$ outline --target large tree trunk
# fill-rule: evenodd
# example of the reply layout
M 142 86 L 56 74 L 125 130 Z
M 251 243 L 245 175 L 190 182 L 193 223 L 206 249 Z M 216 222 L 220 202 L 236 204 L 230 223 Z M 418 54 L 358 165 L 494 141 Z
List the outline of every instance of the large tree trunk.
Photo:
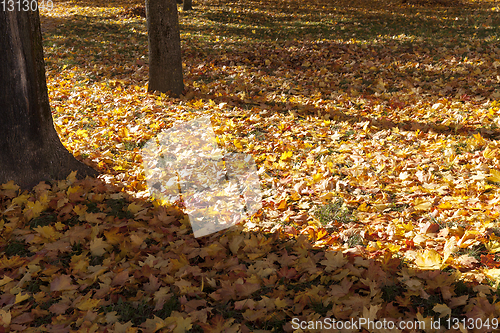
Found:
M 64 179 L 72 171 L 76 170 L 80 176 L 90 175 L 95 176 L 97 172 L 74 158 L 61 143 L 53 124 L 47 91 L 40 24 L 38 11 L 0 11 L 0 149 L 0 184 L 13 180 L 24 188 L 28 188 L 43 180 Z
M 146 0 L 146 9 L 148 33 L 149 51 L 149 82 L 148 91 L 157 91 L 171 94 L 175 96 L 179 95 L 184 91 L 179 27 L 176 0 Z
M 193 10 L 191 9 L 193 9 L 192 4 L 192 0 L 184 0 L 183 5 L 183 11 Z

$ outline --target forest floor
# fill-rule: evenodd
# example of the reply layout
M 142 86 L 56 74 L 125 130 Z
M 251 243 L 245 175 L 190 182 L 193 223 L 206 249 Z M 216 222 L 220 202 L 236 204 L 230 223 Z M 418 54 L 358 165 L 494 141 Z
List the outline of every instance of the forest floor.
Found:
M 330 320 L 373 323 L 341 332 L 384 332 L 391 324 L 410 327 L 393 332 L 492 332 L 499 328 L 500 230 L 500 3 L 489 1 L 464 2 L 332 0 L 220 1 L 195 1 L 193 11 L 179 13 L 186 91 L 179 98 L 147 93 L 148 59 L 146 24 L 138 1 L 75 1 L 59 2 L 41 11 L 47 79 L 55 126 L 63 143 L 73 154 L 101 172 L 99 179 L 76 180 L 74 173 L 63 181 L 39 184 L 31 192 L 22 192 L 13 182 L 0 186 L 0 332 L 69 332 L 73 331 L 98 332 L 279 332 L 327 330 Z M 263 197 L 263 208 L 248 221 L 209 236 L 195 239 L 183 207 L 151 200 L 144 177 L 141 149 L 146 142 L 170 126 L 208 115 L 223 150 L 251 154 L 256 161 Z

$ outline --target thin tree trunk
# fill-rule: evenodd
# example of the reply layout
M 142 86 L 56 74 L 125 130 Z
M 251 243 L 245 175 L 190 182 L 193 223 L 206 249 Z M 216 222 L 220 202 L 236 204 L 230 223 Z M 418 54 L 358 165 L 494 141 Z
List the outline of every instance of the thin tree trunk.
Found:
M 177 5 L 175 0 L 146 0 L 146 9 L 148 33 L 149 51 L 149 82 L 148 91 L 157 91 L 170 94 L 176 96 L 181 94 L 184 90 L 180 41 L 180 36 L 177 9 Z
M 183 11 L 193 10 L 191 9 L 193 9 L 192 4 L 192 0 L 184 0 L 183 5 Z
M 74 158 L 63 146 L 54 127 L 49 102 L 46 83 L 41 31 L 38 11 L 0 11 L 0 53 L 1 57 L 0 66 L 0 184 L 13 180 L 24 188 L 28 188 L 44 180 L 63 179 L 72 171 L 76 170 L 81 177 L 88 175 L 96 176 L 97 172 Z

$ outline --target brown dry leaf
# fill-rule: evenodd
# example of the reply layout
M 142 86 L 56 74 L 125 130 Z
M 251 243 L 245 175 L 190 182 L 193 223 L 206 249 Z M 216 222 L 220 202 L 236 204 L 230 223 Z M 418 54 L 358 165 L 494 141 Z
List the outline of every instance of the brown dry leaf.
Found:
M 71 277 L 68 275 L 63 274 L 55 276 L 50 284 L 50 291 L 58 291 L 73 290 L 78 288 L 78 286 L 74 285 L 73 285 Z

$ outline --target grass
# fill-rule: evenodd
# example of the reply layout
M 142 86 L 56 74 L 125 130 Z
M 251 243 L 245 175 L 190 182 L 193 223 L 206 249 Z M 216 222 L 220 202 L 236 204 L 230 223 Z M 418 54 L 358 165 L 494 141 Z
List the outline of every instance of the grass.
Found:
M 28 246 L 24 241 L 14 240 L 11 242 L 9 242 L 7 247 L 3 250 L 8 256 L 12 256 L 16 255 L 22 257 L 30 257 L 33 253 L 29 251 Z
M 125 301 L 120 297 L 116 303 L 106 306 L 100 308 L 100 312 L 109 313 L 116 312 L 116 315 L 119 316 L 119 322 L 124 323 L 130 321 L 136 325 L 140 325 L 148 319 L 153 319 L 154 316 L 164 319 L 170 317 L 173 311 L 178 311 L 181 309 L 181 305 L 177 296 L 173 296 L 166 301 L 161 309 L 155 311 L 153 306 L 144 300 L 136 302 L 129 301 Z
M 334 223 L 340 223 L 345 224 L 356 221 L 355 217 L 350 209 L 344 205 L 344 201 L 341 199 L 336 199 L 335 201 L 331 202 L 319 207 L 316 211 L 315 215 L 323 226 L 325 226 Z

